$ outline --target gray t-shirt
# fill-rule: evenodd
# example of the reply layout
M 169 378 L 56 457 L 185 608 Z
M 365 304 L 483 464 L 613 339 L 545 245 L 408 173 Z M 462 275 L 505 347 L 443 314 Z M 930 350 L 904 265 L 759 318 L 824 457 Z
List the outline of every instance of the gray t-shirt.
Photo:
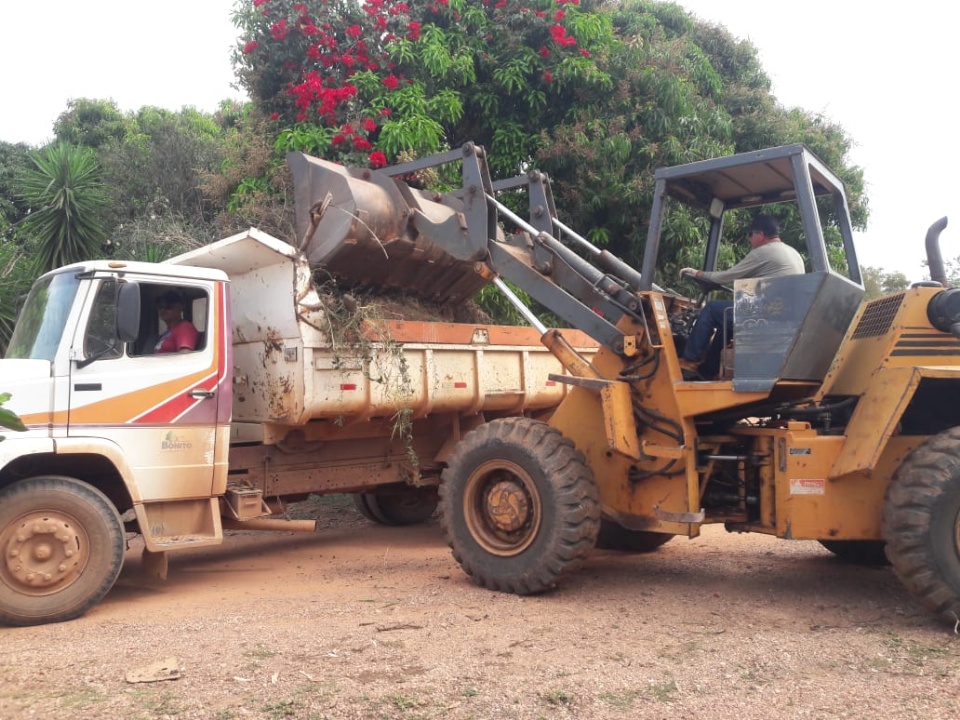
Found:
M 781 241 L 774 241 L 751 250 L 743 259 L 731 268 L 723 271 L 703 271 L 701 277 L 714 283 L 721 284 L 729 283 L 737 279 L 782 276 L 796 274 L 803 274 L 805 270 L 802 256 L 793 248 Z

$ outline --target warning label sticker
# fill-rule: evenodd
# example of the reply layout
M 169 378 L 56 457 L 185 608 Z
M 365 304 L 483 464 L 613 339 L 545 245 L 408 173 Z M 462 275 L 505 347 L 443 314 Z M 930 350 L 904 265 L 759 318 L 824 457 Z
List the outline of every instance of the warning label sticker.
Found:
M 821 495 L 825 494 L 825 487 L 826 483 L 825 479 L 794 478 L 790 480 L 790 495 Z

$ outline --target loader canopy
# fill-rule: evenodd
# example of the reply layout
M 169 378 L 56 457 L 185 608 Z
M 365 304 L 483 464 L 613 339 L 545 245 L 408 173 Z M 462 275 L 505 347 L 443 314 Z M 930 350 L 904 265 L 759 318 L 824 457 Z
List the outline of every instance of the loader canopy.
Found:
M 793 202 L 799 207 L 809 266 L 806 275 L 736 281 L 734 285 L 734 391 L 767 391 L 779 380 L 822 381 L 863 296 L 862 280 L 852 236 L 852 227 L 842 182 L 803 144 L 783 146 L 657 170 L 655 193 L 641 276 L 649 289 L 655 277 L 665 210 L 669 198 L 708 215 L 711 224 L 702 269 L 714 271 L 727 211 Z M 831 269 L 816 202 L 817 197 L 830 197 L 846 260 L 845 277 Z

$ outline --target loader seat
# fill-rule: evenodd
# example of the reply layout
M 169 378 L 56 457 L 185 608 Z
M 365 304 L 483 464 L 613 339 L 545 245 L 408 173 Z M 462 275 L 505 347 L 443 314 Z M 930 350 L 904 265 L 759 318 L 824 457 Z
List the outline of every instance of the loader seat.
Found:
M 743 392 L 768 392 L 779 380 L 822 381 L 828 370 L 863 297 L 864 289 L 846 278 L 831 272 L 815 272 L 802 275 L 737 280 L 734 284 L 734 365 L 733 390 Z

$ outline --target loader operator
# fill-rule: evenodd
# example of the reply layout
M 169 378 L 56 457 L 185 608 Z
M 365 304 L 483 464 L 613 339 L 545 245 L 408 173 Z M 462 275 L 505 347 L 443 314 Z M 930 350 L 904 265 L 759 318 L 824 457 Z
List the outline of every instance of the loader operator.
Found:
M 804 264 L 800 253 L 779 239 L 779 223 L 771 215 L 757 215 L 749 229 L 750 252 L 739 262 L 730 269 L 722 271 L 705 271 L 688 268 L 681 269 L 679 277 L 691 276 L 719 284 L 726 284 L 738 279 L 781 276 L 805 273 Z M 684 380 L 702 380 L 715 378 L 719 372 L 725 326 L 727 339 L 733 337 L 732 314 L 724 311 L 733 306 L 733 300 L 714 300 L 706 303 L 700 312 L 687 340 L 680 364 Z
M 179 290 L 171 289 L 159 296 L 156 301 L 160 318 L 166 327 L 166 331 L 162 334 L 156 344 L 154 352 L 158 354 L 163 353 L 188 352 L 196 349 L 198 337 L 198 332 L 196 328 L 190 321 L 183 318 L 184 304 L 184 296 Z

